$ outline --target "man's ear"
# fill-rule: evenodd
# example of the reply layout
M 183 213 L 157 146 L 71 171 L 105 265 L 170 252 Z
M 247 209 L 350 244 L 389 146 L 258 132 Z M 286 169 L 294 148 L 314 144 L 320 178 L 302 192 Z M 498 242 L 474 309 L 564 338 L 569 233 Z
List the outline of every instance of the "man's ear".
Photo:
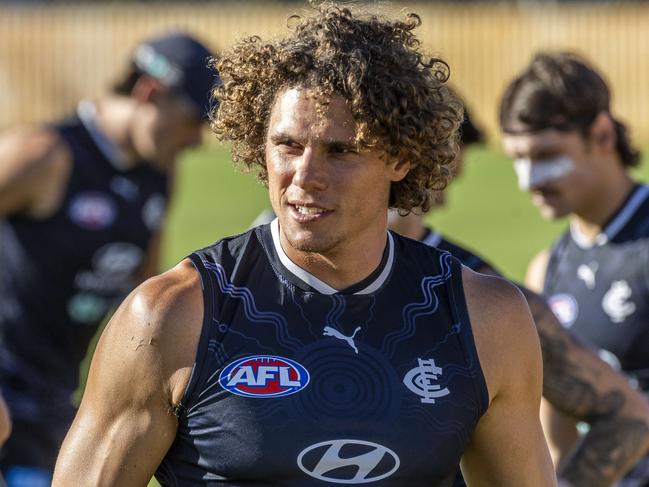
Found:
M 412 167 L 410 162 L 406 161 L 397 161 L 390 164 L 390 178 L 392 182 L 400 181 L 405 178 Z
M 141 103 L 150 103 L 154 101 L 161 92 L 165 89 L 161 83 L 153 77 L 143 74 L 137 80 L 132 88 L 131 95 L 134 99 Z
M 601 111 L 595 118 L 589 130 L 591 140 L 602 152 L 615 152 L 617 143 L 617 134 L 615 128 L 615 124 L 610 115 L 607 111 Z

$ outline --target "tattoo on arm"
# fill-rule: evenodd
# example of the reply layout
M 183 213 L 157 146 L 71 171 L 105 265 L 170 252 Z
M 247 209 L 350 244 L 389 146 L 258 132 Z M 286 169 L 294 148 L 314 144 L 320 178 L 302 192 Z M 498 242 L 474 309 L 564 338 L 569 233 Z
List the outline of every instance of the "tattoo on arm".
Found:
M 555 408 L 575 418 L 589 423 L 591 427 L 589 432 L 580 442 L 560 470 L 559 475 L 576 486 L 592 487 L 607 486 L 620 477 L 642 456 L 648 446 L 649 428 L 645 418 L 630 414 L 627 405 L 630 396 L 637 394 L 625 380 L 617 376 L 596 356 L 560 325 L 542 297 L 521 287 L 527 299 L 538 330 L 543 354 L 544 372 L 543 395 Z
M 589 432 L 578 445 L 558 473 L 562 477 L 576 486 L 587 486 L 600 487 L 609 486 L 614 479 L 618 479 L 623 472 L 633 465 L 633 461 L 642 451 L 642 445 L 646 444 L 646 438 L 648 431 L 646 424 L 636 419 L 622 417 L 615 421 L 599 421 L 593 424 Z M 614 402 L 619 402 L 623 400 L 622 393 L 614 392 L 610 395 L 616 395 Z

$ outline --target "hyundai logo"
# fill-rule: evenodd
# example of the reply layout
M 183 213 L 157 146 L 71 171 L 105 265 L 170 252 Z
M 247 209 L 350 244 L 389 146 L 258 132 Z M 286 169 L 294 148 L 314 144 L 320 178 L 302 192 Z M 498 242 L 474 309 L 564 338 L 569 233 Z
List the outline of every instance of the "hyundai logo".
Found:
M 390 449 L 381 445 L 367 441 L 351 439 L 339 439 L 326 441 L 309 446 L 298 455 L 297 462 L 299 468 L 309 476 L 326 482 L 342 484 L 358 484 L 374 482 L 388 477 L 398 470 L 400 461 L 397 455 Z

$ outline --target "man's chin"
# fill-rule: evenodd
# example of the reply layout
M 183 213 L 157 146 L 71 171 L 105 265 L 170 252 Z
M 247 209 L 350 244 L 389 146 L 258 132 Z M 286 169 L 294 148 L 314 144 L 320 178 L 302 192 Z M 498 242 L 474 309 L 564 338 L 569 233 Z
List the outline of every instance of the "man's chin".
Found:
M 336 246 L 332 239 L 324 237 L 320 238 L 313 235 L 303 235 L 299 236 L 293 235 L 286 235 L 286 239 L 291 248 L 297 251 L 309 253 L 326 253 Z

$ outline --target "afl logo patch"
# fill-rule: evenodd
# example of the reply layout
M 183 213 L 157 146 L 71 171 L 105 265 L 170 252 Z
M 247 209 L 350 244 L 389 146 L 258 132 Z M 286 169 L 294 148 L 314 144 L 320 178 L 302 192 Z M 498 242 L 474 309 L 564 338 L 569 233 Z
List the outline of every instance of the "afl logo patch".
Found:
M 570 328 L 576 320 L 578 313 L 578 304 L 575 298 L 571 295 L 562 293 L 551 296 L 548 300 L 548 303 L 553 312 L 562 325 L 566 328 Z
M 241 358 L 225 367 L 219 376 L 219 382 L 224 389 L 234 394 L 249 397 L 279 397 L 297 393 L 308 385 L 310 379 L 308 371 L 300 364 L 292 360 L 278 356 L 266 355 L 258 355 Z
M 94 191 L 90 191 L 79 194 L 73 198 L 68 209 L 68 214 L 72 221 L 81 227 L 90 230 L 101 230 L 111 225 L 115 219 L 116 215 L 116 210 L 115 205 L 108 195 Z

